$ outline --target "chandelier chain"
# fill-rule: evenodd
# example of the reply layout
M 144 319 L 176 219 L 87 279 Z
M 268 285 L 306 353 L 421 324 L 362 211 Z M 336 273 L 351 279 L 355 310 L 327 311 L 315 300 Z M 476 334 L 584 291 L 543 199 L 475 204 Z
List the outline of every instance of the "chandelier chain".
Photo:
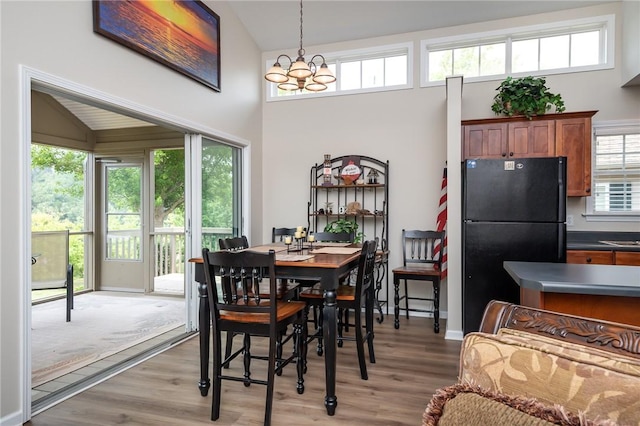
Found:
M 303 45 L 303 7 L 302 0 L 300 0 L 300 47 L 298 53 L 299 56 L 304 56 L 305 50 L 304 52 Z

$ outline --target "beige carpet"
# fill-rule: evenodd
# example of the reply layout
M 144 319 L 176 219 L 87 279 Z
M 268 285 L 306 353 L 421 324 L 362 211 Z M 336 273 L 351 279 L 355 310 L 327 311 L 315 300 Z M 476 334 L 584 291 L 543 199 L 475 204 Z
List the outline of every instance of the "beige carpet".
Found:
M 164 297 L 124 294 L 109 292 L 96 292 L 76 296 L 70 322 L 65 322 L 65 300 L 59 300 L 32 306 L 32 388 L 104 358 L 184 324 L 185 316 L 185 304 L 184 299 L 173 297 Z

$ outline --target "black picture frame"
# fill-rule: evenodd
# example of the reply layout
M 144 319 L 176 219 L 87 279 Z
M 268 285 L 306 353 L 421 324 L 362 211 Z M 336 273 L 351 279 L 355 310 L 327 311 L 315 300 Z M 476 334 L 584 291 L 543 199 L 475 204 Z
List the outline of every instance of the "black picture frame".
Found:
M 100 34 L 191 78 L 216 91 L 220 92 L 220 17 L 199 0 L 165 1 L 161 0 L 146 2 L 111 0 L 93 0 L 93 32 Z

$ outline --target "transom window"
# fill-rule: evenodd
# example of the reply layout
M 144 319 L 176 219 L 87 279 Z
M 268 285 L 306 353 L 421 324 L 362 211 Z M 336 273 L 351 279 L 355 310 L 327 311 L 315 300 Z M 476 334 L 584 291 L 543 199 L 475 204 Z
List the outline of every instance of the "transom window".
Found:
M 640 123 L 626 123 L 594 126 L 595 138 L 594 142 L 592 171 L 594 192 L 588 204 L 588 214 L 603 215 L 640 215 Z
M 527 73 L 533 75 L 570 72 L 613 67 L 613 37 L 614 19 L 612 15 L 587 19 L 511 29 L 487 33 L 471 34 L 460 37 L 426 40 L 421 41 L 422 63 L 421 86 L 443 84 L 447 76 L 463 75 L 466 81 L 498 79 L 510 75 Z
M 403 89 L 412 87 L 412 43 L 404 43 L 403 44 L 383 46 L 373 48 L 323 54 L 331 71 L 336 76 L 337 81 L 328 85 L 327 89 L 321 92 L 312 92 L 305 90 L 288 91 L 279 89 L 275 83 L 266 82 L 267 88 L 267 101 L 314 96 L 327 96 L 367 92 Z M 274 63 L 273 59 L 267 61 L 267 68 Z

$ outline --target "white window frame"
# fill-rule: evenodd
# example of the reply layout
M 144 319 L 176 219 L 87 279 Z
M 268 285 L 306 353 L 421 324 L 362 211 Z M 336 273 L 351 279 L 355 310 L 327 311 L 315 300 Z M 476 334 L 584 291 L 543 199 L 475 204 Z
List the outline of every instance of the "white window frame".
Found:
M 592 190 L 593 195 L 586 197 L 585 210 L 585 221 L 602 222 L 636 222 L 640 221 L 640 212 L 636 211 L 628 212 L 614 211 L 607 212 L 595 211 L 595 191 L 596 173 L 595 169 L 596 159 L 596 140 L 597 136 L 614 135 L 640 133 L 640 119 L 636 120 L 625 120 L 593 122 L 592 149 Z
M 277 96 L 277 84 L 265 81 L 265 98 L 267 102 L 334 96 L 401 90 L 410 89 L 414 87 L 413 78 L 413 42 L 408 42 L 396 44 L 379 46 L 360 49 L 322 53 L 329 65 L 336 64 L 336 71 L 337 85 L 335 91 L 328 91 L 304 93 L 296 93 L 295 95 L 283 96 Z M 370 59 L 392 57 L 406 50 L 407 58 L 407 83 L 403 85 L 399 85 L 385 86 L 347 90 L 340 90 L 340 64 L 343 62 L 359 61 Z M 273 64 L 276 58 L 270 58 L 265 63 L 265 73 Z
M 508 76 L 521 76 L 528 75 L 537 76 L 607 69 L 614 69 L 615 33 L 615 16 L 611 14 L 573 20 L 504 29 L 486 32 L 431 39 L 421 40 L 420 45 L 421 64 L 420 69 L 420 87 L 440 86 L 445 84 L 446 80 L 429 81 L 429 52 L 434 51 L 477 46 L 501 42 L 505 42 L 505 73 L 486 76 L 465 77 L 465 83 L 483 81 L 502 80 Z M 581 66 L 540 70 L 515 73 L 511 73 L 511 42 L 529 38 L 540 38 L 549 36 L 575 33 L 579 30 L 589 28 L 594 30 L 600 26 L 603 30 L 600 39 L 600 63 L 595 65 Z

